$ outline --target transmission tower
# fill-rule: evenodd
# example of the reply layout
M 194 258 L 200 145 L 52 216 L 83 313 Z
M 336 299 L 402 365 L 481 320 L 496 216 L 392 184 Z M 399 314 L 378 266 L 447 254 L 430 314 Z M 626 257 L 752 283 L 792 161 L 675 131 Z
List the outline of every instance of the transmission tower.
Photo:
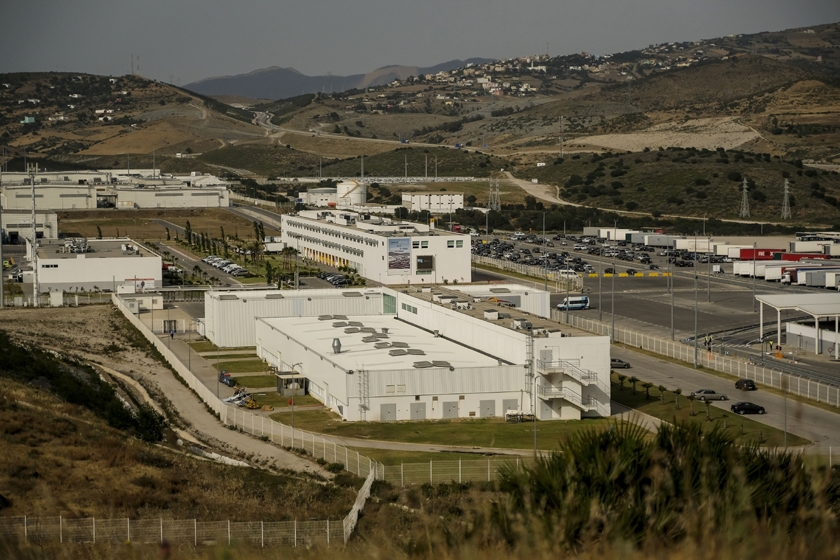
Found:
M 498 179 L 495 179 L 490 186 L 490 190 L 488 206 L 490 210 L 500 211 L 501 209 L 500 197 L 499 190 Z
M 742 186 L 742 197 L 740 210 L 739 217 L 744 218 L 749 218 L 750 216 L 747 179 L 744 178 Z
M 781 218 L 784 219 L 791 219 L 792 217 L 789 198 L 790 193 L 789 190 L 789 183 L 788 179 L 785 179 L 784 188 L 784 194 L 782 211 Z

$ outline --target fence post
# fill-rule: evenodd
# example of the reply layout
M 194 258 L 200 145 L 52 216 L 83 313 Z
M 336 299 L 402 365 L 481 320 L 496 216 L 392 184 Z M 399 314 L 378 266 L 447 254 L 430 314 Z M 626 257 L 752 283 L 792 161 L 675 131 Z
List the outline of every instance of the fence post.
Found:
M 162 545 L 164 539 L 163 522 L 162 518 L 160 518 L 160 539 Z
M 462 461 L 459 457 L 459 484 L 462 483 Z
M 401 487 L 403 487 L 405 486 L 404 481 L 404 463 L 401 462 L 401 466 L 400 464 L 401 470 Z
M 93 539 L 93 544 L 97 543 L 96 542 L 96 531 L 95 516 L 93 519 L 92 533 Z
M 433 469 L 432 460 L 430 460 L 430 484 L 433 484 Z
M 197 521 L 194 517 L 194 546 L 198 547 L 197 546 Z
M 490 460 L 488 457 L 487 464 L 487 468 L 488 482 L 491 482 L 491 473 Z
M 130 537 L 130 518 L 127 518 L 127 542 L 131 542 Z
M 230 547 L 231 543 L 231 535 L 230 520 L 228 520 L 227 523 L 228 540 L 228 544 Z
M 361 475 L 360 458 L 359 453 L 360 452 L 356 451 L 357 459 L 357 473 L 360 477 Z
M 294 521 L 294 547 L 298 546 L 297 545 L 297 529 L 296 518 Z
M 60 543 L 63 543 L 63 524 L 62 520 L 63 520 L 62 516 L 59 516 L 59 520 L 60 538 Z
M 265 548 L 264 547 L 264 521 L 261 520 L 261 547 Z
M 327 545 L 329 548 L 330 542 L 330 523 L 328 518 L 326 522 L 327 534 Z
M 345 447 L 345 466 L 349 472 L 349 451 L 347 447 Z

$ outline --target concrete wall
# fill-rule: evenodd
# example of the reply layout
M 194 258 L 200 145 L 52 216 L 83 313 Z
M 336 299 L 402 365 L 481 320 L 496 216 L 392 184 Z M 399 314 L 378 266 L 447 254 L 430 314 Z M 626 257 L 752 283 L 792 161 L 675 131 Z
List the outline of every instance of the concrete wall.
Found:
M 92 184 L 88 185 L 81 185 L 69 183 L 60 185 L 54 184 L 39 184 L 36 179 L 35 194 L 37 210 L 95 209 L 97 205 L 96 187 Z M 2 201 L 4 209 L 31 209 L 32 205 L 31 189 L 29 185 L 8 185 L 3 187 L 3 197 Z
M 2 215 L 2 228 L 7 234 L 16 233 L 21 237 L 27 237 L 31 236 L 31 211 L 23 210 L 9 211 L 4 207 Z M 58 223 L 57 214 L 52 211 L 38 211 L 36 214 L 36 232 L 41 233 L 43 238 L 48 239 L 54 239 L 58 237 Z
M 205 188 L 170 188 L 164 189 L 142 188 L 121 188 L 113 190 L 117 195 L 116 207 L 120 209 L 133 208 L 189 208 L 226 207 L 230 206 L 229 192 L 226 188 L 212 187 Z
M 103 290 L 112 290 L 115 286 L 134 279 L 154 279 L 156 286 L 162 286 L 162 259 L 156 255 L 144 257 L 107 257 L 97 258 L 95 253 L 85 254 L 76 254 L 74 258 L 56 259 L 42 258 L 38 260 L 39 268 L 38 272 L 40 289 L 44 291 L 89 291 L 97 288 Z

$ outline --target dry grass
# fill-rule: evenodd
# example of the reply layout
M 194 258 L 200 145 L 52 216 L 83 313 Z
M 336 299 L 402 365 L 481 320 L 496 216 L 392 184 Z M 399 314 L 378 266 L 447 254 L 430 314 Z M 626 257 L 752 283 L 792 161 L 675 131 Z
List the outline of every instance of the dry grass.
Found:
M 61 402 L 46 391 L 5 380 L 0 392 L 0 422 L 4 428 L 0 434 L 3 452 L 0 456 L 0 489 L 10 505 L 2 509 L 4 516 L 61 515 L 68 517 L 196 518 L 200 519 L 285 520 L 315 516 L 340 518 L 344 516 L 354 498 L 353 491 L 286 476 L 273 475 L 256 469 L 223 466 L 135 440 L 109 427 L 86 410 Z

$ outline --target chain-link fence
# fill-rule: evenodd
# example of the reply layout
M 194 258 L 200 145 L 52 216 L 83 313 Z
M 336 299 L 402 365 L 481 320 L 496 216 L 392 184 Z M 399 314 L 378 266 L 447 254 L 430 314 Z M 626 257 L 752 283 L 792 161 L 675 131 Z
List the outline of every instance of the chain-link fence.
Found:
M 229 545 L 244 544 L 261 547 L 272 546 L 330 546 L 345 543 L 344 528 L 345 522 L 332 520 L 318 521 L 287 521 L 277 522 L 255 521 L 244 522 L 234 521 L 212 521 L 160 519 L 101 519 L 93 518 L 71 519 L 60 517 L 24 517 L 0 518 L 0 537 L 3 541 L 42 545 L 54 543 L 125 543 L 152 544 L 166 542 L 173 544 L 211 545 L 220 543 Z
M 474 460 L 455 460 L 436 461 L 432 460 L 427 463 L 402 463 L 398 465 L 380 465 L 381 479 L 392 484 L 403 487 L 415 484 L 434 484 L 456 482 L 460 483 L 473 482 L 492 482 L 497 480 L 500 468 L 504 465 L 520 466 L 532 464 L 533 459 L 529 457 L 522 457 L 512 456 Z
M 177 373 L 208 407 L 215 413 L 225 425 L 234 427 L 282 446 L 304 450 L 316 459 L 323 459 L 328 462 L 341 464 L 346 470 L 366 479 L 366 484 L 369 492 L 370 485 L 377 476 L 379 465 L 367 457 L 361 455 L 356 451 L 327 440 L 323 436 L 295 428 L 273 420 L 224 403 L 185 366 L 161 339 L 154 335 L 144 323 L 126 307 L 120 298 L 114 293 L 112 302 L 161 354 Z M 358 500 L 354 506 L 355 516 L 364 505 L 364 499 Z M 349 523 L 347 519 L 354 515 L 352 510 L 344 522 L 344 527 L 355 528 L 355 521 Z M 345 541 L 349 538 L 350 533 L 344 532 Z
M 826 382 L 803 375 L 782 371 L 769 365 L 756 364 L 746 359 L 741 359 L 720 355 L 702 348 L 697 348 L 697 366 L 729 374 L 740 378 L 751 379 L 759 384 L 785 390 L 793 394 L 840 408 L 840 385 Z M 695 357 L 695 348 L 679 342 L 624 328 L 616 328 L 614 332 L 614 341 L 693 364 Z M 552 319 L 586 331 L 605 336 L 610 336 L 611 326 L 606 323 L 584 318 L 564 311 L 552 310 Z
M 532 277 L 536 279 L 545 279 L 554 284 L 554 288 L 558 291 L 565 291 L 581 293 L 583 289 L 583 279 L 581 274 L 568 271 L 553 271 L 541 266 L 529 265 L 506 260 L 483 256 L 476 255 L 472 255 L 472 262 L 479 264 L 484 264 L 501 270 L 505 270 Z

